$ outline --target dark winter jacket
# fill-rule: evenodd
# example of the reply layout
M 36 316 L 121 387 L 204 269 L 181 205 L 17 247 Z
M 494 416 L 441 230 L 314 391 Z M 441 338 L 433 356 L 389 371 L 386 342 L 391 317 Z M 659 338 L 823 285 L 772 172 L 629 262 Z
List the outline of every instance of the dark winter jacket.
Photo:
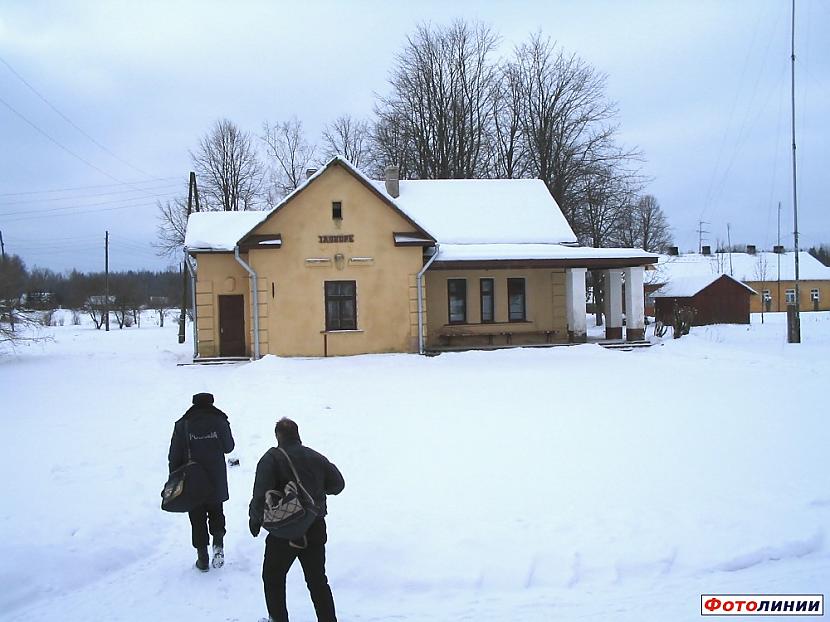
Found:
M 186 463 L 188 459 L 188 451 L 185 430 L 185 422 L 189 433 L 190 449 L 193 460 L 205 467 L 215 487 L 214 494 L 206 503 L 218 503 L 227 501 L 229 497 L 225 459 L 224 454 L 231 452 L 235 445 L 227 416 L 219 409 L 211 405 L 193 406 L 175 423 L 168 456 L 169 468 L 171 472 Z
M 327 514 L 326 495 L 337 495 L 345 488 L 344 479 L 337 467 L 321 454 L 295 441 L 279 445 L 290 457 L 298 473 L 304 487 L 313 498 L 316 505 L 321 509 L 321 518 Z M 272 490 L 283 490 L 287 483 L 295 479 L 287 460 L 277 448 L 271 448 L 263 455 L 257 466 L 252 499 L 249 506 L 249 518 L 253 524 L 262 525 L 266 491 Z

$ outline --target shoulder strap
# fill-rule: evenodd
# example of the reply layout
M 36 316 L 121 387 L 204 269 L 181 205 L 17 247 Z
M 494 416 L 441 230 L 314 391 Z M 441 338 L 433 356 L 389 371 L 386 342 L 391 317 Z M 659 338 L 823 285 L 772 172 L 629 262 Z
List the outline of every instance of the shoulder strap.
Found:
M 298 473 L 293 464 L 292 460 L 282 447 L 277 447 L 278 451 L 280 451 L 286 459 L 292 472 L 294 476 L 298 486 L 305 494 L 312 503 L 314 503 L 314 499 L 305 488 L 302 484 Z
M 187 419 L 184 420 L 185 438 L 187 450 L 188 463 L 192 461 L 190 442 L 189 428 Z

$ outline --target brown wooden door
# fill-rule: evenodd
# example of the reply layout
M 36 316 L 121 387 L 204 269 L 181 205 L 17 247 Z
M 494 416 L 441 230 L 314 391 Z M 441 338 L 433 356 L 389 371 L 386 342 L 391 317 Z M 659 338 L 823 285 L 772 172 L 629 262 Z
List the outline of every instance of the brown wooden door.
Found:
M 244 306 L 244 297 L 240 295 L 219 295 L 219 318 L 220 336 L 219 352 L 221 356 L 229 357 L 246 356 L 245 337 Z

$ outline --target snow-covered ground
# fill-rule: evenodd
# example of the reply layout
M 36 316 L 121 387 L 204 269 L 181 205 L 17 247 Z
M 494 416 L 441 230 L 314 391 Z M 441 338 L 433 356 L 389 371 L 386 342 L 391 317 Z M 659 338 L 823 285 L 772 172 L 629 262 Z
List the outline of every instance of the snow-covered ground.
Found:
M 177 345 L 175 322 L 159 329 L 149 313 L 139 328 L 99 332 L 87 325 L 44 328 L 54 339 L 0 355 L 5 476 L 0 480 L 0 618 L 7 620 L 158 620 L 251 621 L 265 613 L 259 572 L 265 537 L 254 540 L 247 531 L 247 509 L 256 460 L 273 442 L 273 423 L 283 415 L 298 420 L 305 443 L 327 454 L 342 470 L 348 483 L 342 496 L 330 498 L 328 570 L 341 620 L 697 620 L 700 593 L 822 593 L 830 586 L 830 427 L 827 416 L 830 340 L 830 313 L 803 315 L 803 345 L 786 345 L 783 315 L 767 314 L 763 325 L 696 328 L 685 338 L 634 352 L 607 351 L 597 346 L 445 354 L 431 359 L 410 355 L 382 355 L 320 360 L 275 358 L 230 366 L 176 366 L 189 360 L 192 344 Z M 231 469 L 225 568 L 204 575 L 194 571 L 187 517 L 160 512 L 159 491 L 166 477 L 166 454 L 172 426 L 198 391 L 211 391 L 231 419 L 241 465 Z M 289 608 L 295 621 L 315 619 L 298 564 L 289 575 Z

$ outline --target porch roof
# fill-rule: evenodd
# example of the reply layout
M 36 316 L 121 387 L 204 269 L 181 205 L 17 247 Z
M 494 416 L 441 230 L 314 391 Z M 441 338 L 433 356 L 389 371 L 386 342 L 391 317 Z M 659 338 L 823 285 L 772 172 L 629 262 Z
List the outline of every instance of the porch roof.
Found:
M 641 266 L 657 263 L 659 255 L 638 249 L 618 248 L 597 248 L 558 244 L 441 244 L 436 258 L 433 264 L 434 268 L 470 268 L 474 266 L 504 268 L 521 266 L 534 267 L 574 267 L 607 268 Z

